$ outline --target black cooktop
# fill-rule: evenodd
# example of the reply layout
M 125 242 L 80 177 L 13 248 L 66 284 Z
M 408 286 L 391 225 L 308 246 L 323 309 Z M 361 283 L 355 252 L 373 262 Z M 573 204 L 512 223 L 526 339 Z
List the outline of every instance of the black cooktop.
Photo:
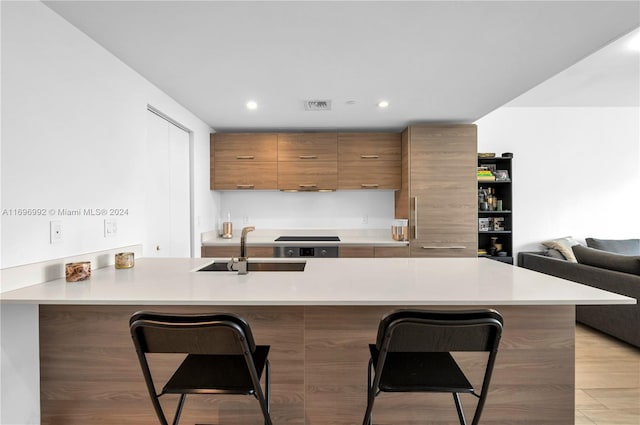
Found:
M 339 236 L 281 236 L 274 240 L 280 242 L 285 241 L 298 242 L 300 241 L 305 242 L 312 242 L 314 241 L 319 242 L 323 242 L 340 241 Z

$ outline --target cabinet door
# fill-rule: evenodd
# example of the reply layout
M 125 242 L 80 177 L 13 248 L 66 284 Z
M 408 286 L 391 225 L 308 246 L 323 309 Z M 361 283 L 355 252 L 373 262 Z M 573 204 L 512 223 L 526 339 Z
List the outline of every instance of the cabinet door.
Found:
M 410 218 L 411 234 L 410 247 L 412 256 L 443 257 L 475 257 L 477 253 L 477 213 L 476 162 L 477 154 L 475 125 L 462 125 L 458 126 L 417 126 L 409 128 L 409 175 L 411 213 Z
M 234 246 L 203 246 L 201 249 L 201 253 L 202 257 L 217 258 L 225 258 L 238 257 L 240 252 L 239 244 Z
M 278 189 L 283 190 L 307 190 L 311 191 L 316 190 L 333 190 L 337 189 L 337 162 L 333 161 L 315 161 L 305 162 L 294 161 L 290 162 L 280 162 L 278 168 Z
M 338 170 L 338 189 L 387 189 L 396 190 L 400 189 L 401 183 L 401 172 L 400 161 L 377 161 L 373 162 L 357 161 L 339 161 Z
M 374 246 L 340 246 L 340 258 L 374 258 Z
M 365 162 L 386 161 L 400 161 L 401 154 L 400 133 L 338 133 L 338 157 L 340 161 L 361 161 Z
M 231 245 L 229 246 L 203 246 L 201 249 L 201 257 L 222 258 L 227 258 L 238 257 L 240 254 L 240 245 Z M 265 258 L 273 257 L 274 247 L 257 246 L 257 247 L 248 246 L 247 249 L 247 256 L 250 258 L 260 257 Z
M 241 162 L 216 162 L 214 166 L 213 190 L 248 190 L 257 189 L 268 190 L 277 188 L 277 162 L 253 162 L 249 163 Z
M 283 134 L 278 134 L 278 161 L 337 161 L 337 133 L 287 133 Z
M 400 160 L 401 154 L 400 133 L 338 133 L 338 156 L 339 160 L 338 171 L 338 189 L 384 189 L 399 190 L 401 183 L 401 164 Z
M 277 134 L 273 133 L 216 133 L 211 135 L 211 163 L 210 186 L 212 190 L 243 190 L 252 189 L 273 190 L 277 189 Z
M 273 133 L 214 133 L 213 138 L 214 158 L 216 162 L 226 161 L 237 162 L 273 162 L 277 161 L 277 134 Z
M 404 258 L 410 256 L 410 251 L 408 246 L 403 246 L 401 247 L 375 247 L 374 252 L 374 256 L 377 258 Z

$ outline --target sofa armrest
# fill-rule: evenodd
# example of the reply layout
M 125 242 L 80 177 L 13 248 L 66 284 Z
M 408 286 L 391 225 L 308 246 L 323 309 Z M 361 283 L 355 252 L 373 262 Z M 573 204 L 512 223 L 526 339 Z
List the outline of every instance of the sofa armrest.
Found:
M 518 265 L 522 267 L 597 288 L 631 297 L 640 300 L 640 276 L 572 262 L 545 256 L 540 253 L 522 252 L 518 256 Z M 576 305 L 576 320 L 629 343 L 640 348 L 640 304 L 633 305 Z

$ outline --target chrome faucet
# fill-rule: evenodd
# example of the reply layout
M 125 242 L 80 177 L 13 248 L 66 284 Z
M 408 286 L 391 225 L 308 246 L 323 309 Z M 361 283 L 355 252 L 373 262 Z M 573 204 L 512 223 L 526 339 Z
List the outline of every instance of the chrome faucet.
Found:
M 241 234 L 240 249 L 240 256 L 238 259 L 238 274 L 247 274 L 248 272 L 247 264 L 248 260 L 246 253 L 246 237 L 248 233 L 255 230 L 254 226 L 243 227 Z

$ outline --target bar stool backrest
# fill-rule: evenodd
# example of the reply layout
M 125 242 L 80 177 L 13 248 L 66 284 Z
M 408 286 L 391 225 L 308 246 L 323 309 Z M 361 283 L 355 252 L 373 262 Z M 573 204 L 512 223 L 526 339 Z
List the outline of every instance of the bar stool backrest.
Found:
M 157 313 L 140 312 L 133 315 L 130 320 L 131 332 L 138 349 L 144 353 L 179 353 L 202 354 L 221 354 L 243 355 L 247 349 L 251 352 L 255 352 L 255 343 L 249 326 L 241 317 L 231 314 L 205 314 L 183 315 L 169 315 Z
M 390 352 L 441 352 L 464 351 L 484 351 L 493 352 L 497 351 L 501 335 L 503 320 L 501 315 L 493 310 L 463 311 L 465 312 L 446 311 L 400 310 L 389 314 L 379 324 L 376 346 L 378 350 Z

